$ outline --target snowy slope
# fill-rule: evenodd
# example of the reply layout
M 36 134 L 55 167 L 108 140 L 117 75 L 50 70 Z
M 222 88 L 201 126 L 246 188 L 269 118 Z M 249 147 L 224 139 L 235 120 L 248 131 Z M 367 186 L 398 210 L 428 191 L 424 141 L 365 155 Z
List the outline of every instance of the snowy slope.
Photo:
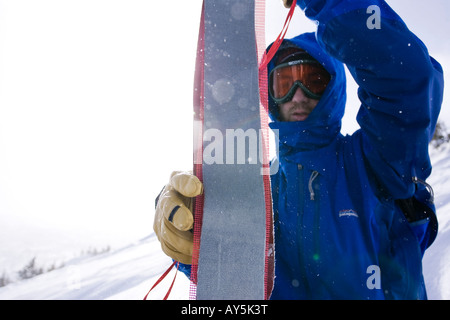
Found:
M 0 289 L 0 299 L 19 300 L 39 299 L 62 300 L 105 300 L 109 299 L 132 300 L 141 300 L 156 281 L 172 263 L 161 251 L 156 236 L 152 235 L 123 248 L 89 258 L 80 258 L 67 262 L 64 267 L 35 277 L 30 279 L 10 284 Z M 169 299 L 187 299 L 189 292 L 189 282 L 183 274 L 178 273 L 174 288 Z M 173 271 L 149 294 L 148 299 L 158 300 L 162 299 L 167 291 L 175 273 Z
M 431 150 L 431 156 L 433 164 L 433 171 L 431 176 L 428 181 L 433 187 L 435 194 L 435 200 L 439 224 L 439 233 L 433 245 L 426 251 L 424 259 L 424 274 L 425 280 L 428 290 L 429 299 L 450 299 L 450 201 L 450 146 L 447 144 L 436 151 L 436 149 Z
M 120 249 L 114 250 L 104 254 L 86 258 L 75 258 L 67 262 L 63 268 L 52 271 L 30 279 L 10 284 L 0 289 L 0 299 L 101 299 L 142 299 L 163 272 L 170 266 L 171 262 L 161 251 L 155 235 L 151 235 Z M 434 171 L 429 181 L 434 187 L 440 225 L 440 232 L 434 244 L 426 253 L 424 260 L 424 273 L 430 299 L 450 299 L 450 246 L 446 245 L 450 242 L 450 145 L 437 151 L 433 150 L 432 154 L 434 165 Z M 170 299 L 189 299 L 189 280 L 179 272 Z M 162 283 L 155 288 L 149 296 L 149 299 L 158 300 L 164 296 L 174 276 L 173 270 Z

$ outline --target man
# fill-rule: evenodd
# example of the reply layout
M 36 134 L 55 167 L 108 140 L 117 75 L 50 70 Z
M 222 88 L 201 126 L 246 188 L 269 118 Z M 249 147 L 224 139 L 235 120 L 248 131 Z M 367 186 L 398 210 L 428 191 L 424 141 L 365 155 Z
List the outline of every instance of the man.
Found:
M 298 4 L 309 18 L 318 22 L 317 32 L 304 34 L 284 42 L 268 66 L 269 78 L 269 108 L 271 119 L 270 127 L 279 135 L 278 157 L 279 171 L 271 177 L 275 231 L 275 284 L 271 299 L 426 299 L 426 292 L 422 272 L 422 257 L 425 250 L 433 241 L 437 231 L 431 188 L 424 182 L 431 172 L 428 144 L 433 134 L 442 101 L 443 83 L 442 67 L 429 54 L 424 44 L 410 32 L 397 14 L 382 0 L 304 0 Z M 161 194 L 157 206 L 154 227 L 164 251 L 175 260 L 189 265 L 192 252 L 192 215 L 189 210 L 188 200 L 202 192 L 202 186 L 196 177 L 186 173 L 174 173 L 169 184 Z M 340 132 L 346 97 L 344 63 L 359 86 L 358 94 L 361 104 L 357 119 L 361 128 L 350 136 L 343 136 Z M 380 25 L 373 29 L 368 23 L 367 8 L 375 6 L 380 9 Z

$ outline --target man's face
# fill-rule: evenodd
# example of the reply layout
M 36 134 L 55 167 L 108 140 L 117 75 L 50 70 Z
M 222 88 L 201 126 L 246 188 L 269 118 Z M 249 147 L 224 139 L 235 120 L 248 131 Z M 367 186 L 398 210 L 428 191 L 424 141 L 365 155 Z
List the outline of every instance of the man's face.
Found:
M 279 107 L 281 121 L 304 121 L 318 104 L 319 100 L 326 89 L 331 77 L 327 70 L 316 60 L 305 51 L 297 48 L 290 48 L 281 52 L 276 65 L 269 75 L 269 93 L 274 101 Z
M 280 118 L 281 121 L 303 121 L 307 119 L 309 115 L 314 109 L 318 105 L 319 100 L 307 97 L 301 88 L 297 88 L 296 92 L 291 100 L 285 103 L 279 104 Z

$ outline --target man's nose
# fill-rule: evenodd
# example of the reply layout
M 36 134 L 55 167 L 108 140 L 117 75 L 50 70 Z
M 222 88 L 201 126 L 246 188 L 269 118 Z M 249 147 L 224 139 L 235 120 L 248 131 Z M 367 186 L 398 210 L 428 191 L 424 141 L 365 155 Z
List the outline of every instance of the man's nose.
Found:
M 292 99 L 293 102 L 304 102 L 308 100 L 309 99 L 305 94 L 303 90 L 299 87 L 297 87 L 297 88 L 294 95 Z

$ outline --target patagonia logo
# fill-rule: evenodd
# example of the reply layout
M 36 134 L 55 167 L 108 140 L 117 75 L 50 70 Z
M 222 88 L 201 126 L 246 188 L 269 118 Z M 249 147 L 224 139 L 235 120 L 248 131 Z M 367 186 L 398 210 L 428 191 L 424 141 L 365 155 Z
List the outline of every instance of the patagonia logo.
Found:
M 352 217 L 359 218 L 359 217 L 356 211 L 352 209 L 347 209 L 339 211 L 339 217 Z

